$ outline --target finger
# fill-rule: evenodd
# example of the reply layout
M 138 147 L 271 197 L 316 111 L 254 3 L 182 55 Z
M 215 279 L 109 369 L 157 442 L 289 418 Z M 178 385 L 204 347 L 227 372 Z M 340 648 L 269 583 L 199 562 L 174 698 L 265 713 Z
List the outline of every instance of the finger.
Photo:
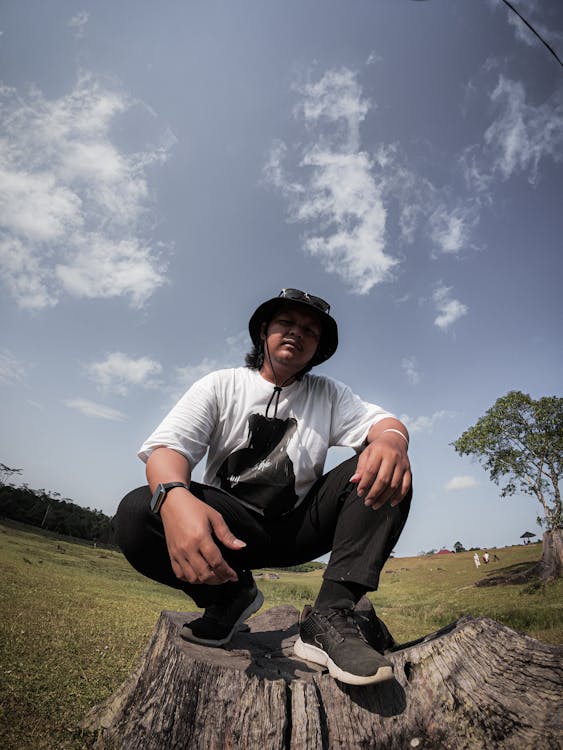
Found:
M 384 493 L 379 495 L 373 499 L 365 501 L 366 507 L 370 507 L 374 510 L 378 510 L 389 502 L 390 495 L 388 491 Z
M 234 580 L 231 578 L 226 578 L 218 574 L 209 563 L 204 554 L 199 554 L 191 567 L 194 569 L 194 575 L 196 575 L 196 579 L 194 582 L 198 584 L 219 585 L 223 584 L 228 580 Z
M 221 554 L 220 550 L 213 542 L 209 542 L 204 546 L 202 546 L 202 555 L 203 557 L 214 574 L 221 582 L 232 581 L 238 581 L 238 574 L 230 567 Z
M 356 468 L 355 472 L 349 481 L 356 481 L 360 479 L 363 474 L 368 468 L 372 462 L 373 447 L 369 445 L 361 451 L 358 457 Z
M 196 583 L 223 583 L 232 578 L 224 578 L 219 572 L 214 570 L 209 564 L 205 557 L 199 551 L 195 554 L 191 555 L 189 562 L 197 578 Z M 233 570 L 233 574 L 236 575 Z
M 373 486 L 378 480 L 382 470 L 382 461 L 378 457 L 378 459 L 370 462 L 369 465 L 365 466 L 357 486 L 357 493 L 359 497 L 363 497 L 365 493 L 370 491 Z
M 374 510 L 378 510 L 387 504 L 392 505 L 394 504 L 394 501 L 397 496 L 397 490 L 393 490 L 393 488 L 389 487 L 374 500 L 370 502 L 366 502 L 365 504 L 370 507 Z
M 197 576 L 195 572 L 192 567 L 187 560 L 177 561 L 179 560 L 172 560 L 172 566 L 173 570 L 177 578 L 182 581 L 189 583 L 197 583 Z
M 387 504 L 394 506 L 401 502 L 403 498 L 402 491 L 402 472 L 396 472 L 391 482 L 380 492 L 374 495 L 373 499 L 366 500 L 364 504 L 371 506 L 375 511 Z
M 387 489 L 378 497 L 376 501 L 371 507 L 376 510 L 383 506 L 384 504 L 389 503 L 391 507 L 394 507 L 402 501 L 410 488 L 411 478 L 409 469 L 405 470 L 401 467 L 396 467 L 393 477 Z
M 357 483 L 361 478 L 364 468 L 366 461 L 365 450 L 360 455 L 357 462 L 356 467 L 354 474 L 350 477 L 349 482 Z
M 412 485 L 412 474 L 410 470 L 407 470 L 404 474 L 402 480 L 401 491 L 399 499 L 394 499 L 391 504 L 394 506 L 400 502 L 406 497 L 410 490 Z
M 213 532 L 217 538 L 226 546 L 232 549 L 237 550 L 246 546 L 245 542 L 235 537 L 228 527 L 221 515 L 219 513 L 209 519 L 213 528 Z
M 364 503 L 372 506 L 374 502 L 385 502 L 395 489 L 391 487 L 395 468 L 393 464 L 387 461 L 383 461 L 376 476 L 373 479 L 371 484 L 368 488 L 368 491 Z
M 209 575 L 205 579 L 198 582 L 199 583 L 209 585 L 223 585 L 226 581 L 218 577 L 211 569 Z

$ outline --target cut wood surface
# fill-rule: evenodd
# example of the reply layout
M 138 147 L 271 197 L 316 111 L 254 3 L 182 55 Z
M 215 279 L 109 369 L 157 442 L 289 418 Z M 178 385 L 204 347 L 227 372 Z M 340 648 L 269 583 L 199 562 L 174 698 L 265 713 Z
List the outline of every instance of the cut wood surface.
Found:
M 394 666 L 396 680 L 367 687 L 350 687 L 334 681 L 323 668 L 294 658 L 292 646 L 297 634 L 298 611 L 291 606 L 273 608 L 249 620 L 249 631 L 237 633 L 228 649 L 214 649 L 188 643 L 177 635 L 182 624 L 199 616 L 195 613 L 163 612 L 136 670 L 110 698 L 90 711 L 81 724 L 83 730 L 96 733 L 95 747 L 101 750 L 213 750 L 237 748 L 244 750 L 328 750 L 438 748 L 554 750 L 563 747 L 563 647 L 546 645 L 485 618 L 466 617 L 420 641 L 401 647 L 388 655 Z M 366 598 L 358 607 L 364 633 L 373 643 L 386 638 Z

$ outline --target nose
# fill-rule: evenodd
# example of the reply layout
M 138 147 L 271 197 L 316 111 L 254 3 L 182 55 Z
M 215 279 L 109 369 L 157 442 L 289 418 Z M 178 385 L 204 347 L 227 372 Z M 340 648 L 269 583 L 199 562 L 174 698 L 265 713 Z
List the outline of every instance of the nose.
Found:
M 294 322 L 290 328 L 289 333 L 299 338 L 303 338 L 303 331 L 302 327 L 298 324 Z

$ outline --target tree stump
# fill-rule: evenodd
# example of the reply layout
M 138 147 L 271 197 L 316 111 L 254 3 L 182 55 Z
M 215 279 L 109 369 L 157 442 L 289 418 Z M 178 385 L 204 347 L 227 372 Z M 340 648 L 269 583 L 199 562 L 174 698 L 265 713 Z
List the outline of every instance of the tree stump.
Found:
M 136 670 L 110 698 L 90 711 L 80 725 L 83 730 L 97 733 L 96 750 L 222 750 L 226 749 L 257 750 L 348 750 L 429 748 L 490 750 L 513 749 L 555 750 L 563 745 L 563 647 L 546 645 L 485 618 L 466 617 L 418 641 L 394 648 L 389 654 L 397 679 L 367 687 L 346 686 L 333 680 L 323 668 L 294 658 L 292 646 L 297 634 L 298 611 L 283 605 L 251 618 L 247 632 L 237 633 L 228 649 L 213 649 L 189 643 L 179 638 L 178 629 L 198 614 L 163 611 Z M 392 644 L 382 628 L 366 598 L 359 605 L 363 631 L 371 642 Z
M 539 574 L 541 579 L 546 583 L 561 577 L 563 570 L 563 529 L 559 528 L 545 532 L 543 536 L 542 553 L 542 557 L 539 564 L 540 568 Z

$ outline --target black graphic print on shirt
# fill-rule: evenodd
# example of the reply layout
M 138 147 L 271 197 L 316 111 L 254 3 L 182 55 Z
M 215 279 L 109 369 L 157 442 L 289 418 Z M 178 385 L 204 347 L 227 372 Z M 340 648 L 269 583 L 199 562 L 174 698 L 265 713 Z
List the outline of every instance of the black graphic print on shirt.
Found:
M 279 516 L 292 508 L 296 503 L 298 498 L 295 492 L 295 476 L 292 462 L 287 453 L 287 447 L 297 428 L 297 422 L 293 417 L 283 420 L 253 413 L 248 416 L 249 439 L 248 446 L 234 452 L 225 460 L 217 473 L 223 489 L 256 508 L 266 516 L 273 517 Z

